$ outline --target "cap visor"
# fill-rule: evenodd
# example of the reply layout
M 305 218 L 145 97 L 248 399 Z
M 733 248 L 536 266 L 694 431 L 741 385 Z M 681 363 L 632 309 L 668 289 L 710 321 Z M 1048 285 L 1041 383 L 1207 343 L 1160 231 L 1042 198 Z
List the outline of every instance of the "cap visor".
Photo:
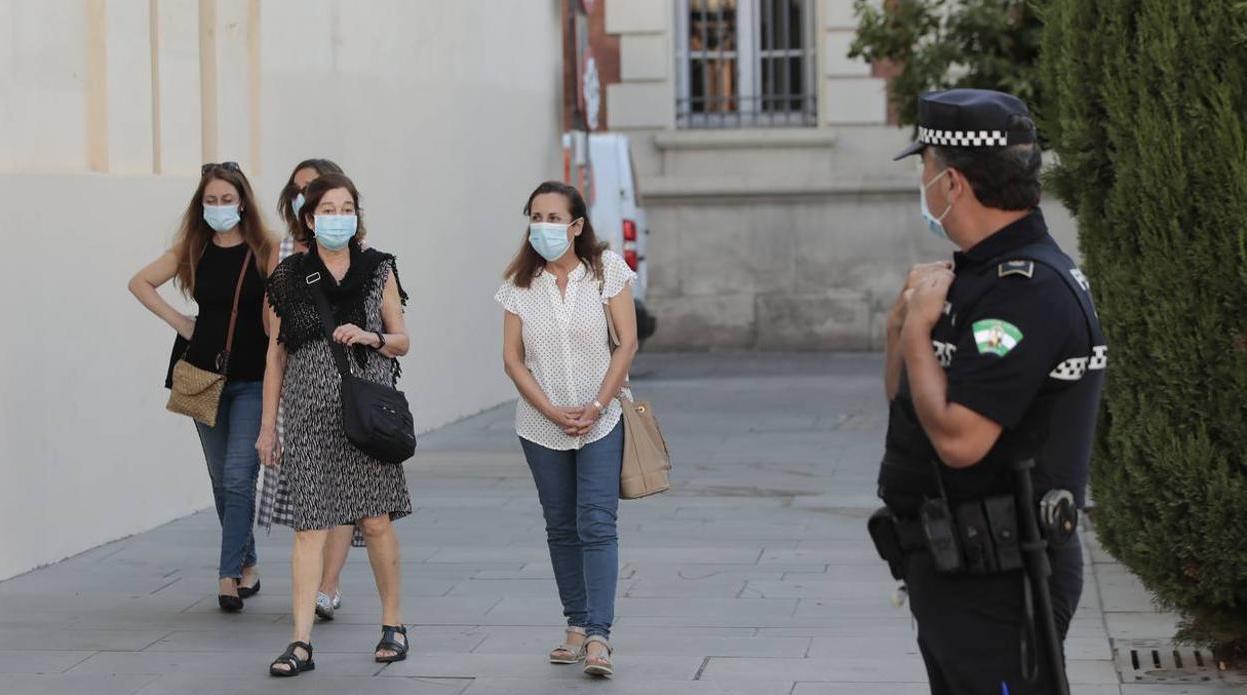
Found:
M 895 161 L 920 153 L 927 145 L 920 141 L 915 141 L 892 159 Z

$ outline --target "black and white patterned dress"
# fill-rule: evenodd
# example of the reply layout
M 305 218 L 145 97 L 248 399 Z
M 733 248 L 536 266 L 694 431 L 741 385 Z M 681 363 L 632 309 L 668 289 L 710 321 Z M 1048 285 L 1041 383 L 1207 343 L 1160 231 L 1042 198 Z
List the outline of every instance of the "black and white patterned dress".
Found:
M 290 510 L 289 523 L 295 530 L 322 529 L 353 523 L 365 517 L 388 514 L 392 520 L 411 514 L 411 503 L 402 466 L 380 461 L 364 454 L 348 440 L 342 426 L 340 388 L 341 381 L 327 340 L 319 333 L 288 352 L 282 392 L 283 429 L 281 475 Z M 296 308 L 306 319 L 309 308 L 304 278 L 299 271 L 302 254 L 297 254 L 281 262 L 270 280 L 270 298 L 285 322 Z M 349 352 L 352 373 L 371 381 L 393 385 L 399 372 L 395 360 L 371 349 Z M 383 289 L 395 266 L 391 258 L 378 264 L 364 291 L 364 330 L 383 331 L 381 309 Z M 362 354 L 363 366 L 356 358 Z

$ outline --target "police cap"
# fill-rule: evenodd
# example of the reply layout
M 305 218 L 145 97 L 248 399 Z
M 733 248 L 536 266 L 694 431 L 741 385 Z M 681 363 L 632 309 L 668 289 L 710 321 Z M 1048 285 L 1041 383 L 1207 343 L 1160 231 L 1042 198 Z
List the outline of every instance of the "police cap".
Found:
M 918 108 L 918 139 L 893 159 L 897 160 L 919 153 L 928 145 L 967 148 L 998 148 L 1037 141 L 1035 127 L 1026 104 L 1015 96 L 998 91 L 975 89 L 953 89 L 944 91 L 928 92 L 920 97 Z

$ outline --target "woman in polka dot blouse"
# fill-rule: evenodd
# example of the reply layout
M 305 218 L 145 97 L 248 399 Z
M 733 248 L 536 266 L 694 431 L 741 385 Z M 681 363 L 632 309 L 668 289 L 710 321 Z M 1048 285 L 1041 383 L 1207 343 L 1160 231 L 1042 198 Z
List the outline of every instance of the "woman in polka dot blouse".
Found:
M 504 309 L 504 364 L 521 397 L 517 403 L 516 430 L 533 476 L 546 521 L 548 544 L 558 590 L 568 625 L 563 643 L 547 655 L 552 664 L 577 664 L 584 659 L 587 675 L 613 676 L 610 639 L 619 566 L 617 516 L 623 444 L 622 409 L 616 397 L 623 387 L 638 347 L 635 310 L 631 287 L 637 276 L 621 257 L 596 239 L 582 195 L 573 187 L 557 182 L 545 182 L 531 194 L 524 209 L 530 223 L 521 248 L 505 272 L 505 281 L 495 297 Z M 609 311 L 621 344 L 611 352 L 605 308 Z

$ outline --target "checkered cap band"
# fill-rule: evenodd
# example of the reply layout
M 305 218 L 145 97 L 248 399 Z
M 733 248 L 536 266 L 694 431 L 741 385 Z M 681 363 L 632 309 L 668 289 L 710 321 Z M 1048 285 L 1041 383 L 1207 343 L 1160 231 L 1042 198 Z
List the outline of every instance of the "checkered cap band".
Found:
M 1007 131 L 956 131 L 942 130 L 920 127 L 918 135 L 918 141 L 931 145 L 954 147 L 1003 147 L 1008 145 Z

